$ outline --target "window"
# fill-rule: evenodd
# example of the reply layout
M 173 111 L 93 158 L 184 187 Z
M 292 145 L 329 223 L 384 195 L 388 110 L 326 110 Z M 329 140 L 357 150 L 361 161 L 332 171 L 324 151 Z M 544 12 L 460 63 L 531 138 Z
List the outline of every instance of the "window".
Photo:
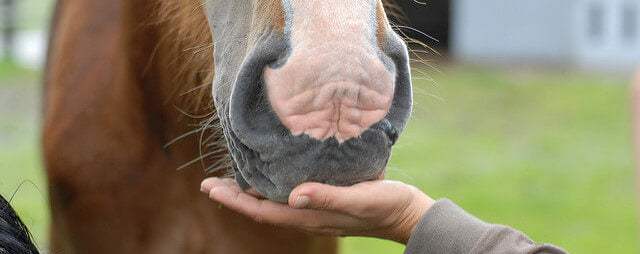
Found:
M 630 3 L 625 3 L 622 7 L 622 37 L 625 42 L 630 43 L 635 43 L 637 39 L 638 35 L 638 9 L 636 4 Z
M 589 38 L 593 41 L 599 41 L 603 39 L 605 27 L 604 20 L 604 9 L 601 3 L 596 2 L 592 2 L 588 8 L 587 21 L 588 29 L 587 33 Z

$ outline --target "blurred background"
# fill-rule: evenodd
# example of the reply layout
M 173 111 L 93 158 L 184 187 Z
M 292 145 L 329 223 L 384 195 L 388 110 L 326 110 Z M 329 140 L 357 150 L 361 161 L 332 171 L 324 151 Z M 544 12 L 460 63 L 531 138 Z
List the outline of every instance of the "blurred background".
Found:
M 422 4 L 411 0 L 399 0 L 407 21 L 415 29 L 399 28 L 403 32 L 428 46 L 412 43 L 414 63 L 413 67 L 416 107 L 412 121 L 396 148 L 389 169 L 389 177 L 416 185 L 435 198 L 448 197 L 482 219 L 519 228 L 537 241 L 554 243 L 574 253 L 640 253 L 640 243 L 631 122 L 630 82 L 634 68 L 640 65 L 640 0 L 483 0 L 429 0 Z M 48 25 L 53 4 L 53 0 L 0 0 L 0 194 L 13 199 L 12 203 L 31 228 L 40 247 L 46 250 L 48 217 L 46 188 L 40 159 L 41 77 L 46 51 Z M 341 247 L 346 254 L 402 253 L 402 246 L 389 242 L 364 238 L 345 238 Z

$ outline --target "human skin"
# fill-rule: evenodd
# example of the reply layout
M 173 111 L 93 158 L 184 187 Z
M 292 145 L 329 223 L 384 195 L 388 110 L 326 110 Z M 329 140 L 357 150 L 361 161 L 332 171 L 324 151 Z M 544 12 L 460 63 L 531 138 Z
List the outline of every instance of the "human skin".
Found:
M 208 194 L 210 198 L 230 209 L 247 216 L 260 223 L 264 223 L 296 229 L 313 234 L 337 236 L 365 236 L 391 240 L 401 243 L 406 244 L 416 226 L 424 215 L 433 206 L 434 200 L 415 187 L 396 181 L 382 180 L 366 182 L 347 187 L 339 187 L 316 183 L 304 183 L 294 189 L 289 197 L 288 204 L 283 204 L 263 199 L 253 191 L 243 191 L 233 179 L 209 178 L 202 182 L 201 191 Z

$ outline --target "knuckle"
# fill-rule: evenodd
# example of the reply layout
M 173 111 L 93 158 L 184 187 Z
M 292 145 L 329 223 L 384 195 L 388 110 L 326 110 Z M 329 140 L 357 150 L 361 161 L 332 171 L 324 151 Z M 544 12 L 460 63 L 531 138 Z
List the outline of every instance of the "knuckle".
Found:
M 324 210 L 329 210 L 333 208 L 333 199 L 331 199 L 328 195 L 324 194 L 318 196 L 318 208 Z
M 263 214 L 263 201 L 260 201 L 257 207 L 251 215 L 251 218 L 258 223 L 262 224 L 265 223 L 265 218 Z
M 240 198 L 239 200 L 240 194 L 241 193 L 233 192 L 232 192 L 231 196 L 232 195 L 231 199 L 233 203 L 239 204 L 240 202 Z
M 214 199 L 215 193 L 215 188 L 213 188 L 209 191 L 208 196 L 210 199 Z
M 263 215 L 261 213 L 257 212 L 253 214 L 252 213 L 251 217 L 254 221 L 260 224 L 264 224 L 265 223 L 265 219 Z

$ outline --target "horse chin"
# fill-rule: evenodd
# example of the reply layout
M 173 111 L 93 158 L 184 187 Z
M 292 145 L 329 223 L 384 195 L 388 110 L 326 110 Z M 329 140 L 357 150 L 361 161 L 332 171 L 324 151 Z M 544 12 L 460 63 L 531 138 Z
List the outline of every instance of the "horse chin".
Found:
M 267 149 L 251 148 L 245 145 L 235 133 L 233 134 L 231 151 L 235 160 L 236 181 L 245 189 L 253 188 L 262 195 L 272 200 L 280 202 L 287 202 L 291 190 L 300 184 L 306 182 L 317 182 L 340 186 L 346 186 L 365 181 L 379 179 L 383 173 L 390 156 L 391 148 L 397 136 L 395 129 L 389 125 L 388 121 L 382 121 L 366 131 L 359 137 L 341 143 L 335 138 L 320 141 L 305 135 L 295 136 L 289 135 L 281 137 L 283 143 L 277 146 L 271 146 Z M 263 148 L 268 146 L 269 140 L 265 138 Z
M 231 156 L 233 160 L 236 179 L 243 189 L 253 188 L 259 193 L 268 199 L 280 202 L 286 202 L 292 189 L 304 182 L 317 182 L 340 186 L 349 186 L 360 182 L 377 179 L 382 175 L 390 157 L 392 147 L 398 139 L 400 131 L 389 119 L 385 118 L 369 127 L 357 137 L 343 141 L 333 137 L 320 140 L 305 134 L 296 135 L 283 125 L 270 106 L 262 91 L 247 89 L 246 94 L 234 93 L 232 101 L 229 120 L 222 121 Z M 256 88 L 263 87 L 258 80 Z M 236 91 L 243 90 L 236 87 Z

